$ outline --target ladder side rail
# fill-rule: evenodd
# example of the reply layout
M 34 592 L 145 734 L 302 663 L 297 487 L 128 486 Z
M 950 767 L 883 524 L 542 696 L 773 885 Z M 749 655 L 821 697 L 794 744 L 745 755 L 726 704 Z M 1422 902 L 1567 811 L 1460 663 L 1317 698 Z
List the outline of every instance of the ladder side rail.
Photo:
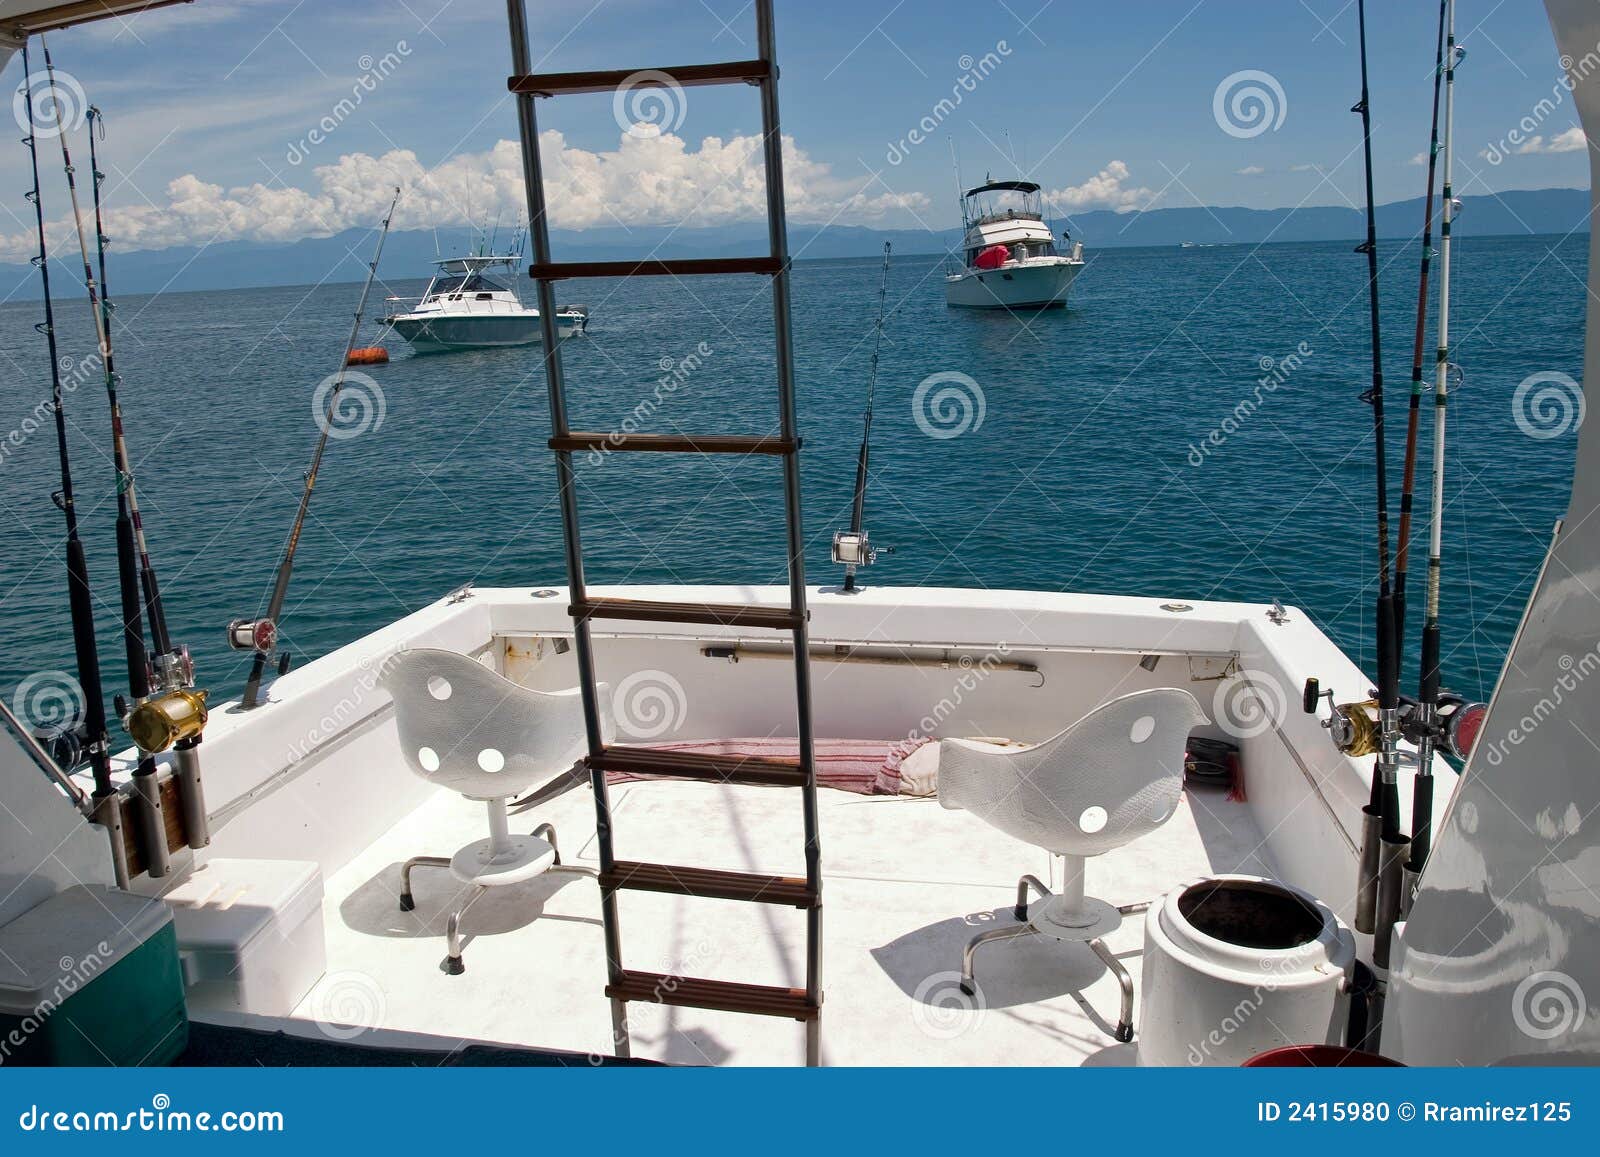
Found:
M 793 630 L 795 645 L 796 714 L 800 764 L 806 775 L 803 791 L 806 879 L 817 903 L 807 913 L 806 994 L 812 1004 L 820 1004 L 822 958 L 821 855 L 813 736 L 806 594 L 799 455 L 793 452 L 783 458 L 788 541 L 790 600 L 798 621 Z M 771 0 L 756 0 L 758 55 L 770 68 L 760 87 L 770 254 L 782 263 L 772 283 L 781 436 L 790 443 L 798 438 L 790 309 L 790 277 L 783 181 L 781 123 L 779 114 L 774 16 Z M 817 1064 L 819 1043 L 818 1020 L 807 1025 L 808 1063 Z
M 593 764 L 604 748 L 589 619 L 579 618 L 573 622 L 575 659 L 578 667 L 595 804 L 600 871 L 609 873 L 614 867 L 611 812 L 605 772 Z M 536 264 L 550 264 L 550 242 L 533 94 L 519 92 L 516 96 L 530 236 Z M 535 283 L 540 319 L 552 438 L 569 436 L 554 289 L 551 281 L 539 278 Z M 586 597 L 574 473 L 570 451 L 555 450 L 570 600 L 580 604 Z M 620 930 L 615 892 L 602 891 L 602 913 L 608 980 L 615 985 L 622 975 Z M 525 0 L 506 0 L 514 69 L 519 76 L 532 72 Z M 612 1000 L 613 1042 L 620 1056 L 630 1055 L 625 1002 Z

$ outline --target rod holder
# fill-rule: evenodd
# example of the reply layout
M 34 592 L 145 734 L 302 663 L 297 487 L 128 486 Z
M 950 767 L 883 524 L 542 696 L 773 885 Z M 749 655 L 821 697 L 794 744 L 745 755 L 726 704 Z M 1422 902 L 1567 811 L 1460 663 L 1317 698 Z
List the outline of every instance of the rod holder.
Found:
M 109 839 L 114 878 L 117 888 L 126 890 L 131 880 L 123 822 L 123 798 L 121 794 L 113 790 L 94 798 L 91 818 L 93 822 L 104 829 Z
M 1362 840 L 1359 859 L 1355 927 L 1358 932 L 1369 934 L 1374 933 L 1378 904 L 1378 885 L 1380 870 L 1380 845 L 1382 841 L 1382 817 L 1379 809 L 1370 804 L 1362 809 Z
M 1376 921 L 1374 931 L 1373 959 L 1375 967 L 1386 972 L 1389 967 L 1393 927 L 1401 920 L 1402 894 L 1404 887 L 1405 865 L 1409 852 L 1409 840 L 1397 837 L 1382 837 L 1380 844 L 1380 866 L 1378 882 Z
M 147 874 L 153 878 L 163 878 L 170 872 L 170 854 L 168 849 L 164 811 L 161 801 L 159 771 L 135 773 L 132 779 L 134 794 L 133 798 L 137 811 L 136 826 L 139 839 L 145 854 Z
M 194 849 L 206 848 L 210 843 L 209 819 L 205 799 L 198 748 L 200 738 L 179 742 L 174 751 L 175 775 L 183 823 L 188 846 Z

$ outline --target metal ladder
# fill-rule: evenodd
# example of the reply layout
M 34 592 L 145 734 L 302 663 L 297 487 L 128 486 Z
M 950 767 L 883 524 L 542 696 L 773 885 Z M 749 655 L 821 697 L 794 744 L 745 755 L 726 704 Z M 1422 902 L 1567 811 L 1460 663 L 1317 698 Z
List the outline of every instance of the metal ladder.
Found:
M 517 102 L 537 294 L 563 525 L 574 641 L 587 727 L 587 759 L 596 807 L 603 923 L 616 1053 L 629 1056 L 627 1003 L 641 1001 L 795 1019 L 806 1024 L 806 1064 L 820 1064 L 821 950 L 821 874 L 811 710 L 806 593 L 790 312 L 790 297 L 772 0 L 755 0 L 759 57 L 753 60 L 669 68 L 533 75 L 524 0 L 507 0 L 515 75 L 507 83 Z M 642 83 L 656 85 L 752 84 L 760 90 L 770 254 L 753 258 L 617 261 L 564 263 L 552 262 L 534 103 L 534 97 L 607 92 Z M 553 283 L 567 278 L 712 275 L 755 274 L 771 277 L 780 422 L 778 436 L 586 433 L 569 429 Z M 782 462 L 786 508 L 789 600 L 788 607 L 662 602 L 591 596 L 585 586 L 572 453 L 604 448 L 616 451 L 778 456 Z M 598 712 L 591 621 L 598 619 L 761 628 L 793 634 L 798 759 L 716 756 L 606 745 Z M 606 781 L 608 771 L 739 785 L 773 785 L 800 788 L 805 846 L 805 878 L 617 860 L 614 856 L 612 815 Z M 790 906 L 806 911 L 807 939 L 804 988 L 790 988 L 666 975 L 623 968 L 617 892 L 629 890 Z

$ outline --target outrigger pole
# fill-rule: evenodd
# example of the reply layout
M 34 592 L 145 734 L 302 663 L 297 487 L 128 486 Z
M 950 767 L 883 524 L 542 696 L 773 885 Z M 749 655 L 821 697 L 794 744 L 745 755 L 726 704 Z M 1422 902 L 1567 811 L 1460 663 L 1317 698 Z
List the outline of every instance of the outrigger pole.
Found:
M 1365 12 L 1365 0 L 1358 0 L 1361 96 L 1352 109 L 1362 120 L 1366 209 L 1366 239 L 1355 251 L 1367 257 L 1372 373 L 1372 385 L 1361 397 L 1372 407 L 1375 463 L 1378 553 L 1378 591 L 1376 609 L 1377 712 L 1376 761 L 1368 804 L 1363 813 L 1363 839 L 1357 897 L 1356 928 L 1375 935 L 1375 962 L 1380 969 L 1387 969 L 1389 928 L 1398 916 L 1405 842 L 1399 831 L 1398 788 L 1399 698 L 1398 691 L 1399 653 L 1390 570 L 1388 497 L 1379 301 L 1379 264 L 1377 250 Z
M 254 656 L 240 705 L 244 709 L 254 709 L 260 703 L 260 684 L 277 638 L 277 623 L 283 609 L 292 575 L 294 558 L 335 416 L 339 394 L 343 387 L 351 353 L 358 338 L 366 304 L 401 190 L 396 186 L 390 208 L 381 223 L 380 234 L 360 296 L 348 339 L 328 393 L 320 423 L 321 429 L 305 479 L 299 505 L 277 571 L 266 615 L 257 620 L 235 620 L 228 625 L 228 642 L 235 650 L 254 650 Z
M 27 126 L 23 142 L 29 148 L 33 183 L 26 197 L 34 205 L 40 248 L 33 262 L 41 274 L 45 320 L 34 327 L 46 336 L 51 368 L 52 398 L 62 487 L 51 498 L 65 516 L 68 589 L 76 663 L 84 700 L 83 744 L 94 778 L 94 816 L 111 834 L 119 884 L 127 881 L 127 863 L 121 833 L 121 809 L 111 777 L 109 736 L 85 552 L 81 541 L 70 464 L 63 390 L 55 330 L 37 148 L 36 125 L 28 44 L 24 40 L 23 49 Z
M 858 566 L 871 565 L 876 555 L 863 528 L 873 413 L 873 401 L 885 320 L 886 290 L 892 244 L 885 242 L 880 287 L 879 304 L 863 422 L 863 435 L 858 456 L 851 524 L 846 535 L 835 535 L 834 551 L 837 560 L 844 563 L 847 568 L 842 590 L 852 593 L 856 588 L 856 573 Z
M 1409 401 L 1394 578 L 1394 614 L 1396 639 L 1403 641 L 1405 636 L 1406 590 L 1414 497 L 1421 401 L 1424 390 L 1424 349 L 1432 248 L 1433 207 L 1439 144 L 1440 96 L 1445 67 L 1444 60 L 1447 0 L 1441 0 L 1439 16 L 1424 216 Z
M 1434 439 L 1432 463 L 1432 496 L 1425 618 L 1421 642 L 1421 668 L 1415 732 L 1419 763 L 1414 783 L 1411 854 L 1408 870 L 1419 876 L 1430 852 L 1433 802 L 1432 758 L 1439 735 L 1440 676 L 1440 638 L 1439 615 L 1447 409 L 1450 372 L 1449 328 L 1452 222 L 1455 211 L 1452 180 L 1453 160 L 1453 106 L 1455 69 L 1464 54 L 1456 46 L 1454 32 L 1454 0 L 1445 0 L 1445 27 L 1444 86 L 1445 90 L 1439 304 L 1434 395 Z

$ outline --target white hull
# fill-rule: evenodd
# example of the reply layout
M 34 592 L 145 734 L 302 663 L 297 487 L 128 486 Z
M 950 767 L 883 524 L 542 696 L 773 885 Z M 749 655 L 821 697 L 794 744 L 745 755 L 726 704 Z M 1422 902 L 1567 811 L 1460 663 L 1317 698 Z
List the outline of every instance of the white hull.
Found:
M 531 311 L 524 314 L 441 314 L 401 316 L 390 319 L 391 327 L 418 352 L 442 352 L 465 349 L 515 347 L 538 343 L 543 339 L 539 313 Z M 564 339 L 582 330 L 584 319 L 577 315 L 557 315 L 558 335 Z
M 982 309 L 1034 309 L 1065 305 L 1070 286 L 1085 263 L 1064 258 L 1043 258 L 1009 263 L 994 270 L 969 269 L 945 278 L 947 306 Z

